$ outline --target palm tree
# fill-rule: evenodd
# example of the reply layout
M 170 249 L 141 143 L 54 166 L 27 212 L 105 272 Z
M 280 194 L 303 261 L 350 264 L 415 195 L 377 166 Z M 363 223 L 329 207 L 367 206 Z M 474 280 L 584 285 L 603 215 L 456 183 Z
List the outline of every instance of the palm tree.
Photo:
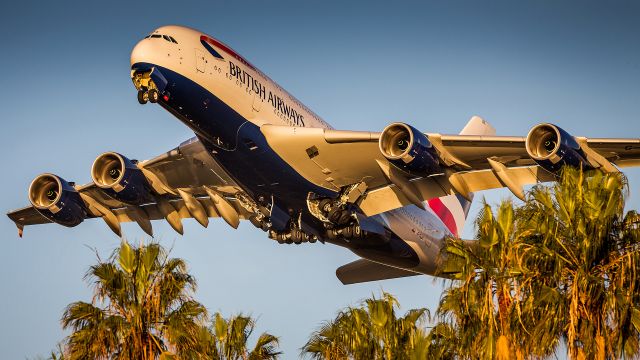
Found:
M 502 202 L 495 216 L 490 206 L 485 205 L 477 220 L 477 242 L 471 243 L 455 239 L 446 240 L 443 252 L 446 257 L 442 272 L 454 279 L 451 287 L 444 292 L 437 313 L 440 321 L 429 333 L 429 344 L 446 358 L 452 354 L 459 358 L 500 358 L 547 357 L 553 354 L 562 340 L 567 344 L 569 357 L 578 359 L 591 358 L 638 357 L 640 345 L 640 277 L 640 260 L 638 215 L 632 211 L 623 216 L 626 185 L 621 174 L 595 171 L 588 174 L 568 167 L 553 186 L 537 186 L 530 192 L 524 205 L 516 208 L 508 201 Z
M 215 313 L 211 330 L 215 344 L 215 352 L 214 359 L 227 360 L 266 360 L 277 359 L 281 352 L 277 351 L 279 343 L 279 338 L 268 333 L 262 333 L 257 340 L 252 350 L 248 350 L 248 340 L 255 328 L 255 321 L 250 317 L 246 317 L 241 314 L 233 316 L 228 319 L 223 318 L 219 313 Z
M 536 187 L 529 195 L 529 199 L 521 210 L 522 230 L 529 238 L 528 244 L 523 250 L 526 255 L 523 269 L 536 297 L 528 300 L 532 308 L 544 309 L 532 333 L 534 341 L 549 341 L 549 334 L 565 339 L 570 357 L 602 359 L 617 357 L 638 357 L 640 353 L 640 277 L 640 230 L 638 226 L 638 215 L 633 210 L 624 215 L 625 195 L 627 191 L 625 178 L 617 173 L 604 173 L 597 171 L 586 174 L 579 170 L 567 169 L 563 173 L 559 182 L 551 187 Z
M 99 258 L 98 264 L 91 267 L 84 278 L 93 284 L 94 296 L 91 302 L 76 302 L 69 305 L 62 316 L 63 329 L 71 329 L 72 333 L 66 338 L 64 355 L 70 359 L 141 359 L 210 357 L 213 353 L 211 340 L 206 325 L 207 312 L 204 306 L 194 300 L 192 295 L 196 287 L 196 280 L 188 274 L 186 264 L 182 259 L 168 257 L 168 253 L 158 244 L 134 246 L 124 241 L 105 262 Z
M 431 343 L 444 359 L 454 354 L 467 358 L 497 358 L 522 357 L 525 352 L 536 352 L 523 341 L 524 335 L 521 324 L 523 316 L 520 312 L 520 301 L 526 294 L 526 288 L 522 288 L 519 250 L 524 237 L 518 231 L 518 222 L 513 205 L 510 201 L 504 201 L 495 214 L 490 206 L 485 203 L 476 221 L 477 235 L 477 243 L 471 243 L 458 239 L 447 239 L 443 248 L 446 260 L 441 274 L 452 278 L 454 282 L 443 294 L 436 314 L 442 321 L 434 326 L 430 334 Z
M 302 349 L 302 354 L 310 356 L 314 359 L 407 359 L 418 343 L 422 344 L 420 334 L 420 322 L 429 315 L 427 309 L 414 309 L 407 312 L 403 318 L 397 318 L 395 311 L 399 306 L 397 299 L 384 291 L 380 299 L 374 297 L 364 300 L 361 306 L 356 308 L 350 307 L 340 312 L 334 320 L 327 322 L 315 331 Z

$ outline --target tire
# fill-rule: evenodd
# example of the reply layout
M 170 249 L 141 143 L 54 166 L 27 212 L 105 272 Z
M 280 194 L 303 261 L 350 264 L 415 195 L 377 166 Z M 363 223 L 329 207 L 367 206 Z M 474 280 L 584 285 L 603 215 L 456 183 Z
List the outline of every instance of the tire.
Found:
M 353 225 L 353 237 L 356 238 L 361 238 L 362 234 L 362 231 L 359 225 Z
M 342 210 L 338 208 L 333 208 L 329 213 L 327 217 L 332 223 L 337 224 L 341 216 L 342 212 Z
M 303 238 L 303 233 L 299 230 L 298 229 L 294 229 L 291 233 L 291 237 L 293 241 L 295 244 L 299 244 L 302 242 Z
M 153 103 L 157 103 L 159 98 L 159 94 L 157 90 L 153 89 L 152 89 L 148 91 L 148 96 L 149 102 Z
M 324 199 L 319 202 L 319 208 L 322 212 L 327 213 L 331 210 L 331 206 L 332 200 L 330 199 Z
M 342 225 L 346 224 L 350 221 L 351 217 L 351 213 L 350 215 L 349 211 L 342 211 L 342 212 L 340 215 L 338 222 L 338 224 Z
M 343 236 L 348 239 L 352 238 L 353 236 L 353 230 L 351 226 L 344 228 L 342 231 Z
M 147 103 L 148 101 L 148 95 L 145 91 L 141 90 L 139 90 L 137 94 L 137 97 L 139 104 L 143 105 Z

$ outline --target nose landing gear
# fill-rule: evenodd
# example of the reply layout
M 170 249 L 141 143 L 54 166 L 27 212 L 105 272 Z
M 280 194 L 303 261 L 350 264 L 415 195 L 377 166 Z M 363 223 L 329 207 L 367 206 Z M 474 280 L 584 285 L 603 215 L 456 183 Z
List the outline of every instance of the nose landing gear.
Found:
M 134 73 L 132 80 L 134 84 L 138 90 L 137 97 L 138 102 L 143 105 L 149 102 L 153 103 L 157 103 L 160 97 L 160 94 L 156 85 L 150 75 L 151 71 L 143 73 Z
M 138 90 L 137 94 L 137 98 L 138 102 L 142 105 L 146 104 L 149 100 L 148 92 L 147 92 L 143 90 Z
M 143 89 L 139 89 L 137 94 L 137 98 L 139 103 L 143 105 L 149 102 L 153 103 L 157 103 L 159 99 L 159 94 L 157 90 L 155 89 L 151 89 L 147 90 Z

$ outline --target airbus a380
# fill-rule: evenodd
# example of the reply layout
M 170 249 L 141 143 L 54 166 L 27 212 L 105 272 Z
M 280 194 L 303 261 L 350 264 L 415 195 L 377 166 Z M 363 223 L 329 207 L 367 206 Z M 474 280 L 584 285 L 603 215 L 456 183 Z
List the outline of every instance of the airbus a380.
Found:
M 221 217 L 234 228 L 245 218 L 279 243 L 330 243 L 345 247 L 362 258 L 337 269 L 337 277 L 345 284 L 423 274 L 436 275 L 441 244 L 446 236 L 460 236 L 474 191 L 506 187 L 518 198 L 524 198 L 522 186 L 554 180 L 563 165 L 614 172 L 623 167 L 640 165 L 640 139 L 577 138 L 555 125 L 545 123 L 534 126 L 526 137 L 498 136 L 485 120 L 474 116 L 458 135 L 427 134 L 406 123 L 391 123 L 381 132 L 337 131 L 227 45 L 199 31 L 182 26 L 164 26 L 142 39 L 131 52 L 131 76 L 140 104 L 157 103 L 194 131 L 195 136 L 169 151 L 147 161 L 136 161 L 114 151 L 99 155 L 91 167 L 92 183 L 77 185 L 49 172 L 35 177 L 27 191 L 31 206 L 7 213 L 22 234 L 24 226 L 52 222 L 73 228 L 87 218 L 101 218 L 120 237 L 122 222 L 137 222 L 144 231 L 152 236 L 152 220 L 163 219 L 182 235 L 184 218 L 192 218 L 206 227 L 210 218 Z

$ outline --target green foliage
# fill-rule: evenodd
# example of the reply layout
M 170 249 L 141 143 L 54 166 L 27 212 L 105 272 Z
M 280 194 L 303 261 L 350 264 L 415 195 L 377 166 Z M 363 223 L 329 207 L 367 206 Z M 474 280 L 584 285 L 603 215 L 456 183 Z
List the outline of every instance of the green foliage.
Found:
M 108 259 L 90 267 L 85 279 L 93 283 L 94 295 L 92 302 L 74 302 L 67 307 L 62 318 L 63 327 L 72 331 L 65 342 L 64 358 L 73 359 L 95 358 L 100 359 L 156 359 L 204 357 L 211 352 L 201 335 L 208 333 L 206 327 L 207 312 L 203 305 L 193 300 L 192 295 L 196 287 L 196 281 L 188 274 L 185 262 L 181 259 L 169 258 L 165 250 L 157 244 L 135 246 L 123 241 Z
M 486 202 L 476 221 L 478 242 L 469 243 L 456 239 L 447 239 L 442 253 L 445 258 L 442 274 L 454 279 L 443 295 L 437 313 L 439 321 L 427 336 L 439 358 L 544 358 L 553 355 L 561 342 L 566 344 L 569 356 L 576 359 L 635 358 L 639 356 L 640 305 L 640 258 L 638 216 L 633 210 L 624 216 L 625 178 L 619 173 L 588 172 L 567 168 L 553 186 L 537 186 L 529 193 L 525 204 L 517 207 L 505 200 L 495 212 Z
M 235 360 L 239 359 L 260 360 L 266 360 L 277 359 L 282 353 L 277 350 L 279 343 L 279 338 L 268 333 L 262 333 L 257 340 L 252 350 L 249 351 L 247 343 L 255 328 L 255 320 L 241 314 L 225 319 L 219 313 L 215 313 L 210 332 L 213 336 L 215 351 L 214 359 Z
M 361 306 L 356 308 L 350 307 L 340 312 L 335 319 L 324 324 L 312 334 L 309 340 L 302 349 L 302 354 L 308 355 L 314 359 L 405 359 L 420 358 L 420 354 L 425 353 L 425 348 L 419 348 L 425 344 L 424 335 L 419 327 L 422 320 L 429 315 L 427 309 L 414 309 L 407 312 L 404 317 L 397 318 L 396 311 L 399 305 L 396 299 L 384 291 L 381 298 L 374 297 L 364 300 Z
M 72 331 L 65 341 L 64 345 L 51 355 L 51 359 L 171 359 L 266 360 L 277 359 L 281 353 L 277 351 L 278 338 L 268 333 L 261 334 L 252 350 L 247 349 L 247 340 L 254 330 L 255 322 L 252 318 L 240 315 L 225 319 L 217 312 L 209 323 L 206 307 L 194 300 L 192 295 L 196 288 L 196 281 L 187 271 L 186 263 L 182 259 L 170 258 L 164 248 L 157 244 L 135 246 L 124 241 L 107 260 L 91 267 L 84 278 L 93 284 L 94 294 L 92 302 L 74 302 L 67 307 L 62 318 L 63 327 Z

